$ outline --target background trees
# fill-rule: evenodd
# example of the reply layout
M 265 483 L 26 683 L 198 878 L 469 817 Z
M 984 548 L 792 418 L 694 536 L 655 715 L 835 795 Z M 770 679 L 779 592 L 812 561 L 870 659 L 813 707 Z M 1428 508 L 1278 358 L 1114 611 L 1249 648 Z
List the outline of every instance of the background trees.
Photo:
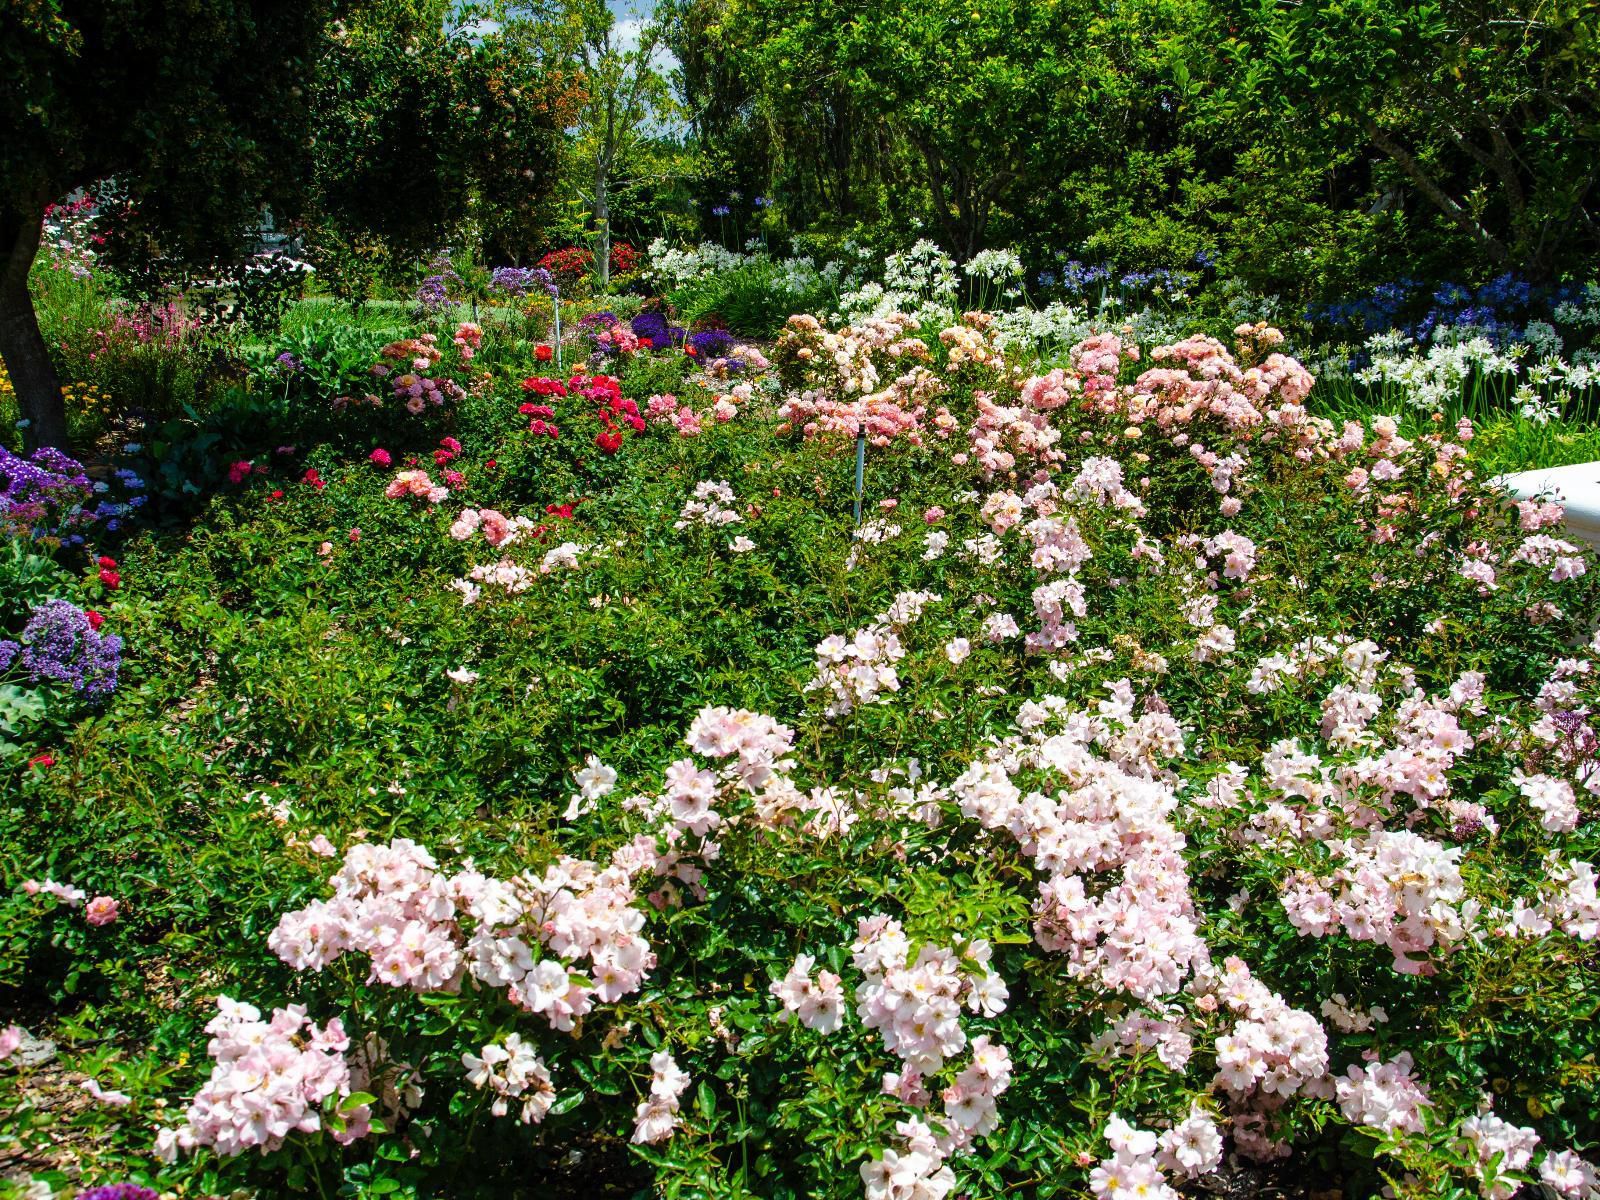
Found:
M 0 31 L 0 229 L 0 346 L 35 444 L 58 444 L 66 437 L 55 372 L 39 334 L 27 286 L 46 204 L 104 180 L 117 179 L 129 242 L 152 242 L 165 254 L 202 259 L 233 250 L 264 202 L 280 204 L 302 177 L 316 63 L 324 29 L 337 12 L 333 0 L 275 3 L 264 0 L 219 0 L 181 7 L 158 0 L 39 0 L 10 7 Z
M 1407 270 L 1513 270 L 1548 281 L 1600 252 L 1590 203 L 1597 177 L 1596 9 L 1570 2 L 1327 0 L 1293 6 L 1269 0 L 1121 0 L 1108 4 L 888 0 L 865 11 L 826 0 L 671 0 L 662 10 L 707 177 L 728 178 L 727 162 L 740 162 L 744 187 L 777 197 L 776 217 L 791 232 L 925 231 L 962 257 L 987 244 L 1022 244 L 1039 262 L 1057 251 L 1094 256 L 1116 245 L 1123 266 L 1181 265 L 1203 249 L 1253 282 L 1307 295 Z
M 0 349 L 26 417 L 30 444 L 60 444 L 66 436 L 57 379 L 35 319 L 27 284 L 46 204 L 89 188 L 115 209 L 113 257 L 141 266 L 153 282 L 187 267 L 220 268 L 246 254 L 265 211 L 281 223 L 302 221 L 319 262 L 335 281 L 364 257 L 416 255 L 473 219 L 502 235 L 552 188 L 558 170 L 560 133 L 570 108 L 570 79 L 558 69 L 518 56 L 503 38 L 446 23 L 454 8 L 445 0 L 295 0 L 217 0 L 178 6 L 161 0 L 42 0 L 12 8 L 0 26 L 0 125 L 7 129 L 0 156 Z

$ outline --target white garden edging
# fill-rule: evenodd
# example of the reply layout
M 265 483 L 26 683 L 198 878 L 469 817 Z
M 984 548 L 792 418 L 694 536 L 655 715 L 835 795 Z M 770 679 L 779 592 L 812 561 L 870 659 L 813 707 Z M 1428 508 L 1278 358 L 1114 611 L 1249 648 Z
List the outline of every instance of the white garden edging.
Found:
M 1529 499 L 1541 496 L 1552 496 L 1565 506 L 1565 526 L 1568 534 L 1600 549 L 1600 461 L 1580 464 L 1521 472 L 1500 476 L 1494 482 L 1506 488 L 1515 499 Z

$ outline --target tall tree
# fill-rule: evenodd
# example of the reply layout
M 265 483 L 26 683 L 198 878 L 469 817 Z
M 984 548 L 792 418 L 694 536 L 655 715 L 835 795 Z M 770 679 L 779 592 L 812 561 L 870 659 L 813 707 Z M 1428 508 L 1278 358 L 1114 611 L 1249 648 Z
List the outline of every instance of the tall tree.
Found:
M 1229 32 L 1217 48 L 1235 62 L 1220 90 L 1235 115 L 1283 143 L 1292 140 L 1333 148 L 1341 143 L 1362 143 L 1485 264 L 1548 280 L 1563 264 L 1600 250 L 1600 226 L 1590 208 L 1600 170 L 1600 10 L 1576 0 L 1320 0 L 1284 5 L 1269 0 L 1214 0 Z
M 114 177 L 126 199 L 126 211 L 170 253 L 203 260 L 232 252 L 262 207 L 292 192 L 304 164 L 313 77 L 323 32 L 341 0 L 18 0 L 0 20 L 0 263 L 0 348 L 23 412 L 29 444 L 63 444 L 67 434 L 56 374 L 39 330 L 27 284 L 47 203 Z

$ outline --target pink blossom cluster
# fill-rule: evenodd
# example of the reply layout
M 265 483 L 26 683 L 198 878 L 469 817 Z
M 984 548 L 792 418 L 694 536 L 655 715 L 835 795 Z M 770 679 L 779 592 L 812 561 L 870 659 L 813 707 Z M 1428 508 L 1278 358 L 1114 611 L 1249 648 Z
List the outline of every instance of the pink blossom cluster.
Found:
M 680 1097 L 689 1085 L 689 1076 L 682 1071 L 669 1051 L 664 1049 L 654 1054 L 651 1059 L 652 1078 L 648 1097 L 640 1102 L 636 1110 L 634 1131 L 630 1141 L 637 1144 L 658 1143 L 669 1138 L 680 1123 Z
M 742 517 L 736 506 L 736 499 L 731 486 L 726 481 L 704 480 L 696 484 L 691 498 L 685 503 L 673 528 L 680 530 L 696 525 L 717 528 L 742 521 Z
M 984 479 L 1012 478 L 1023 469 L 1050 470 L 1065 457 L 1059 446 L 1062 434 L 1047 413 L 1025 405 L 1002 403 L 992 392 L 978 391 L 973 394 L 977 416 L 967 430 L 969 449 L 951 456 L 956 465 L 975 463 Z
M 1252 540 L 1231 530 L 1227 530 L 1205 540 L 1204 545 L 1205 553 L 1209 556 L 1220 556 L 1224 559 L 1222 575 L 1226 578 L 1244 582 L 1256 565 L 1257 547 Z
M 1565 540 L 1541 534 L 1533 534 L 1526 538 L 1512 554 L 1512 561 L 1550 569 L 1549 579 L 1552 583 L 1581 577 L 1587 573 L 1587 563 L 1579 546 Z
M 860 1167 L 866 1200 L 943 1200 L 956 1186 L 952 1169 L 943 1163 L 945 1156 L 929 1126 L 918 1118 L 897 1122 L 896 1129 L 902 1140 L 901 1149 L 884 1148 L 878 1157 L 866 1160 Z
M 53 896 L 66 907 L 75 908 L 83 905 L 88 894 L 82 889 L 47 878 L 43 881 L 25 880 L 22 884 L 23 891 L 29 895 L 47 894 Z
M 1292 878 L 1282 891 L 1282 902 L 1291 922 L 1302 935 L 1325 936 L 1339 928 L 1351 939 L 1381 944 L 1392 952 L 1396 972 L 1425 976 L 1436 971 L 1428 955 L 1434 950 L 1447 951 L 1463 940 L 1474 925 L 1480 905 L 1467 897 L 1459 868 L 1462 848 L 1442 845 L 1413 832 L 1378 830 L 1359 838 L 1329 839 L 1327 846 L 1341 864 L 1326 881 L 1303 874 Z
M 901 592 L 886 611 L 848 638 L 834 633 L 815 646 L 816 674 L 804 687 L 805 692 L 823 692 L 826 703 L 823 712 L 826 717 L 845 716 L 861 705 L 887 702 L 888 694 L 900 690 L 896 665 L 906 654 L 899 632 L 917 621 L 926 605 L 941 598 L 932 592 Z
M 450 526 L 448 533 L 454 540 L 465 541 L 481 530 L 485 539 L 491 547 L 498 548 L 512 544 L 520 537 L 535 530 L 534 522 L 523 516 L 508 518 L 496 510 L 465 508 Z
M 1312 1014 L 1289 1006 L 1279 995 L 1255 978 L 1241 958 L 1228 957 L 1221 972 L 1207 977 L 1208 992 L 1196 989 L 1199 994 L 1214 996 L 1223 1008 L 1237 1017 L 1232 1032 L 1216 1038 L 1217 1084 L 1240 1102 L 1257 1097 L 1275 1104 L 1304 1090 L 1313 1095 L 1332 1094 L 1327 1082 L 1328 1050 L 1326 1033 Z
M 1399 1131 L 1419 1133 L 1423 1130 L 1422 1109 L 1432 1106 L 1428 1094 L 1412 1074 L 1413 1063 L 1409 1053 L 1403 1051 L 1388 1063 L 1383 1062 L 1372 1052 L 1368 1052 L 1369 1061 L 1363 1069 L 1351 1064 L 1343 1078 L 1335 1080 L 1337 1100 L 1345 1117 L 1353 1123 L 1388 1133 Z
M 369 981 L 422 992 L 457 991 L 468 974 L 482 985 L 505 989 L 511 1002 L 565 1031 L 592 1008 L 595 997 L 609 1004 L 636 990 L 655 963 L 654 954 L 641 935 L 643 912 L 635 906 L 633 875 L 654 868 L 657 861 L 629 844 L 603 871 L 590 862 L 563 857 L 539 874 L 524 872 L 508 882 L 485 876 L 469 865 L 451 877 L 439 872 L 429 852 L 404 838 L 382 845 L 357 843 L 332 879 L 335 896 L 284 915 L 269 938 L 269 946 L 296 970 L 320 970 L 346 952 L 365 954 L 370 960 Z M 586 959 L 586 983 L 571 974 Z
M 505 1116 L 513 1102 L 520 1102 L 519 1121 L 524 1124 L 539 1124 L 555 1101 L 555 1091 L 549 1070 L 530 1044 L 514 1031 L 501 1041 L 484 1046 L 478 1054 L 465 1053 L 461 1057 L 467 1080 L 472 1086 L 493 1094 L 491 1110 L 495 1116 Z
M 1140 498 L 1125 486 L 1122 464 L 1115 459 L 1105 456 L 1091 456 L 1083 461 L 1077 474 L 1068 488 L 1068 493 L 1073 499 L 1083 502 L 1091 502 L 1098 507 L 1123 510 L 1136 517 L 1144 516 L 1147 510 Z
M 1461 1147 L 1476 1158 L 1475 1171 L 1481 1195 L 1488 1200 L 1508 1200 L 1519 1191 L 1521 1184 L 1518 1174 L 1527 1168 L 1539 1143 L 1538 1134 L 1531 1128 L 1514 1126 L 1489 1110 L 1461 1121 Z
M 1569 1150 L 1548 1152 L 1540 1164 L 1539 1179 L 1564 1200 L 1597 1200 L 1600 1196 L 1600 1170 L 1574 1152 Z
M 221 1155 L 237 1155 L 253 1148 L 263 1154 L 278 1149 L 293 1132 L 314 1133 L 323 1128 L 323 1106 L 353 1093 L 351 1070 L 345 1055 L 351 1044 L 337 1017 L 320 1027 L 310 1021 L 303 1005 L 274 1010 L 270 1021 L 262 1021 L 259 1009 L 223 996 L 218 998 L 219 1013 L 205 1028 L 212 1036 L 207 1051 L 215 1063 L 211 1076 L 188 1106 L 183 1125 L 159 1131 L 156 1152 L 166 1162 L 174 1161 L 179 1151 L 207 1145 Z M 341 1113 L 342 1121 L 328 1131 L 343 1145 L 366 1136 L 370 1129 L 370 1106 L 363 1104 Z
M 783 978 L 769 985 L 769 992 L 779 1000 L 784 1010 L 779 1019 L 788 1020 L 792 1015 L 808 1028 L 824 1033 L 831 1033 L 838 1029 L 843 1019 L 844 995 L 840 978 L 836 973 L 823 969 L 812 979 L 815 960 L 811 955 L 799 954 Z
M 1032 744 L 972 765 L 949 789 L 964 815 L 991 829 L 1006 829 L 1047 876 L 1034 903 L 1035 938 L 1044 949 L 1068 955 L 1068 974 L 1146 999 L 1178 991 L 1188 967 L 1205 958 L 1182 854 L 1184 839 L 1169 820 L 1178 803 L 1169 783 L 1154 776 L 1157 760 L 1182 750 L 1183 736 L 1167 713 L 1154 710 L 1134 719 L 1132 692 L 1121 680 L 1096 714 L 1066 714 L 1064 701 L 1045 706 L 1061 712 L 1065 731 L 1053 734 L 1041 725 L 1032 729 Z M 1007 771 L 1006 758 L 1061 780 L 1054 797 L 1037 791 L 1024 795 Z
M 650 423 L 672 425 L 682 437 L 694 437 L 702 431 L 701 419 L 692 406 L 680 403 L 677 397 L 671 394 L 656 394 L 648 398 L 645 416 Z
M 787 379 L 797 379 L 801 386 L 791 391 L 780 409 L 780 434 L 798 429 L 807 440 L 835 437 L 851 440 L 863 432 L 874 446 L 883 447 L 900 438 L 914 445 L 921 443 L 920 424 L 928 405 L 946 390 L 943 381 L 923 364 L 932 358 L 926 344 L 911 334 L 918 322 L 903 314 L 892 314 L 833 331 L 825 330 L 813 316 L 792 316 L 775 352 Z
M 433 482 L 426 471 L 419 469 L 400 470 L 385 489 L 385 496 L 392 499 L 407 497 L 424 500 L 430 504 L 437 504 L 449 497 L 449 489 Z
M 1100 1162 L 1090 1174 L 1090 1191 L 1099 1200 L 1126 1200 L 1131 1197 L 1149 1197 L 1153 1200 L 1179 1200 L 1180 1194 L 1167 1182 L 1167 1173 L 1186 1179 L 1196 1179 L 1220 1166 L 1223 1149 L 1222 1137 L 1213 1118 L 1199 1107 L 1192 1107 L 1184 1120 L 1159 1135 L 1149 1130 L 1137 1128 L 1113 1112 L 1103 1133 L 1113 1153 Z
M 881 914 L 858 919 L 858 935 L 852 946 L 853 963 L 865 978 L 856 990 L 857 1015 L 865 1027 L 880 1032 L 885 1048 L 901 1058 L 906 1070 L 921 1078 L 941 1070 L 947 1059 L 960 1053 L 969 1041 L 959 1019 L 962 1006 L 991 1017 L 1003 1011 L 1010 995 L 1004 982 L 989 966 L 992 950 L 983 940 L 970 943 L 960 953 L 925 943 L 911 959 L 910 943 L 898 921 Z

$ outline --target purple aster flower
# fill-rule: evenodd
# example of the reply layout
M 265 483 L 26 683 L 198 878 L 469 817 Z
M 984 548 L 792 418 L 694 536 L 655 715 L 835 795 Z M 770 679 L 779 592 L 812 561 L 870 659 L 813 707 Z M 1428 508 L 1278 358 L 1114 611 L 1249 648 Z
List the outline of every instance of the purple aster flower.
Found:
M 101 1185 L 78 1194 L 78 1200 L 159 1200 L 158 1193 L 153 1189 L 130 1183 L 121 1183 L 110 1185 Z

